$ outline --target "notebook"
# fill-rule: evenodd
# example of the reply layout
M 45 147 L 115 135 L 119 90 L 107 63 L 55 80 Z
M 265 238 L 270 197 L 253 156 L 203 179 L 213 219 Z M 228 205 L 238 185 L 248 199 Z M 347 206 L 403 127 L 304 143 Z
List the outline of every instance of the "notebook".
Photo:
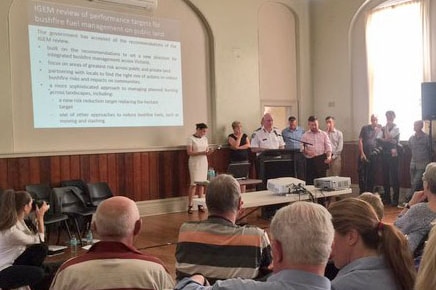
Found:
M 238 163 L 230 163 L 228 166 L 227 173 L 231 175 L 236 179 L 240 180 L 243 179 L 247 179 L 248 177 L 250 167 L 250 163 L 248 162 L 240 162 Z

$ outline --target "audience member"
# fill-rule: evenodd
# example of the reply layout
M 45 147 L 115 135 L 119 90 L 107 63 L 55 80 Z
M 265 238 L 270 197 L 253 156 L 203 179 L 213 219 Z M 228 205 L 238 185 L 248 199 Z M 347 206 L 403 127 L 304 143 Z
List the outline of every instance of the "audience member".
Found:
M 405 203 L 409 202 L 412 197 L 414 192 L 418 191 L 423 189 L 423 185 L 422 178 L 424 172 L 427 164 L 431 162 L 430 141 L 429 135 L 423 131 L 423 126 L 424 124 L 422 120 L 414 121 L 414 128 L 415 134 L 410 137 L 408 143 L 409 147 L 411 151 L 410 174 L 411 187 L 405 198 Z
M 238 121 L 234 121 L 232 124 L 233 133 L 228 136 L 228 142 L 230 146 L 230 162 L 237 162 L 248 161 L 249 155 L 250 141 L 248 137 L 242 130 L 242 124 Z
M 422 178 L 423 180 L 423 191 L 419 191 L 415 192 L 412 198 L 400 214 L 394 224 L 407 236 L 410 249 L 413 253 L 425 237 L 429 232 L 431 228 L 431 223 L 436 217 L 436 162 L 432 162 L 427 165 Z
M 195 275 L 190 278 L 185 278 L 176 285 L 176 289 L 227 289 L 254 290 L 258 289 L 279 290 L 305 289 L 330 290 L 330 281 L 323 276 L 325 266 L 330 255 L 334 232 L 331 222 L 331 217 L 327 210 L 319 204 L 304 202 L 297 202 L 278 210 L 271 223 L 271 227 L 273 258 L 273 274 L 264 282 L 245 279 L 232 279 L 216 282 L 213 286 L 202 286 L 208 284 L 203 275 Z
M 341 155 L 343 148 L 343 133 L 335 127 L 335 119 L 332 115 L 325 118 L 327 128 L 326 132 L 328 136 L 331 143 L 332 151 L 332 159 L 329 165 L 327 172 L 327 176 L 341 176 L 341 170 L 342 166 L 341 165 L 342 161 L 341 159 Z
M 285 144 L 282 137 L 281 132 L 277 128 L 273 127 L 273 119 L 271 114 L 267 113 L 263 116 L 262 121 L 263 125 L 253 133 L 251 143 L 251 150 L 256 153 L 259 153 L 266 150 L 275 149 L 284 149 Z
M 374 194 L 369 192 L 365 192 L 361 194 L 356 198 L 363 200 L 371 205 L 375 211 L 380 221 L 381 221 L 384 215 L 384 206 L 380 197 L 378 194 Z M 333 262 L 331 261 L 330 260 L 326 267 L 326 269 L 325 276 L 332 280 L 335 278 L 339 270 L 339 269 L 335 267 Z
M 170 289 L 174 288 L 174 283 L 161 261 L 155 257 L 139 252 L 133 245 L 134 239 L 140 232 L 142 222 L 135 202 L 123 196 L 116 196 L 105 200 L 98 205 L 92 224 L 92 229 L 102 241 L 93 244 L 87 253 L 68 260 L 59 268 L 50 288 L 54 290 L 81 289 Z
M 372 192 L 365 192 L 356 197 L 358 198 L 365 201 L 371 205 L 375 211 L 380 221 L 383 219 L 384 215 L 384 206 L 382 201 L 380 195 L 371 193 Z
M 300 152 L 301 145 L 300 141 L 304 131 L 298 124 L 296 117 L 292 116 L 288 117 L 289 126 L 282 130 L 282 134 L 285 144 L 285 149 L 292 151 L 292 157 L 294 161 L 294 175 L 301 180 L 305 180 L 305 160 L 304 155 Z
M 48 249 L 44 243 L 44 216 L 49 207 L 44 201 L 40 207 L 34 204 L 37 226 L 37 234 L 33 233 L 26 225 L 25 220 L 29 215 L 32 210 L 33 202 L 30 193 L 23 191 L 19 191 L 7 190 L 1 194 L 0 215 L 0 288 L 5 289 L 19 288 L 25 286 L 36 286 L 44 277 L 44 271 L 42 268 L 42 264 L 47 254 Z
M 309 116 L 308 121 L 309 131 L 307 131 L 302 135 L 301 141 L 306 142 L 301 144 L 301 150 L 306 158 L 306 184 L 313 185 L 314 179 L 322 177 L 326 177 L 326 174 L 328 166 L 331 162 L 332 158 L 332 148 L 330 140 L 326 132 L 319 129 L 319 125 L 317 117 L 313 116 Z
M 398 206 L 399 198 L 399 154 L 398 150 L 400 134 L 399 127 L 393 122 L 396 116 L 394 111 L 386 111 L 386 117 L 387 123 L 382 129 L 382 134 L 377 139 L 380 143 L 382 147 L 382 158 L 383 180 L 384 193 L 383 196 L 383 202 L 388 205 Z M 393 195 L 391 200 L 391 185 L 393 189 Z
M 196 131 L 193 135 L 188 138 L 187 145 L 187 153 L 189 157 L 188 163 L 190 178 L 190 184 L 188 196 L 188 214 L 193 214 L 193 198 L 197 189 L 199 197 L 203 197 L 204 193 L 204 186 L 198 186 L 194 183 L 197 181 L 207 181 L 208 161 L 207 156 L 213 152 L 213 149 L 209 148 L 208 141 L 206 136 L 208 128 L 206 124 L 202 123 L 198 123 L 196 126 Z M 198 210 L 203 212 L 205 211 L 203 207 L 199 205 Z
M 206 201 L 209 215 L 207 220 L 186 222 L 180 227 L 179 238 L 176 250 L 176 274 L 178 279 L 198 273 L 202 273 L 210 282 L 219 279 L 225 279 L 237 277 L 242 278 L 258 278 L 269 272 L 268 268 L 272 260 L 270 242 L 266 232 L 259 228 L 252 226 L 239 226 L 235 224 L 239 212 L 242 206 L 240 187 L 237 181 L 230 175 L 222 174 L 213 179 L 208 186 Z
M 424 249 L 424 252 L 420 264 L 417 276 L 414 290 L 425 290 L 436 289 L 436 274 L 435 276 L 436 270 L 436 228 L 433 228 L 430 233 L 429 238 Z
M 359 185 L 360 193 L 367 192 L 373 192 L 374 187 L 375 165 L 375 159 L 377 155 L 375 151 L 377 145 L 376 140 L 377 136 L 381 134 L 381 127 L 378 123 L 378 119 L 376 115 L 372 114 L 371 117 L 371 124 L 362 127 L 359 136 L 359 152 L 358 165 Z
M 347 198 L 331 204 L 329 208 L 335 230 L 335 236 L 331 257 L 336 267 L 340 269 L 336 277 L 332 282 L 332 290 L 347 290 L 351 289 L 360 290 L 372 289 L 377 290 L 408 290 L 413 289 L 415 274 L 413 259 L 407 245 L 407 241 L 403 234 L 393 226 L 380 221 L 371 205 L 364 201 L 356 198 Z

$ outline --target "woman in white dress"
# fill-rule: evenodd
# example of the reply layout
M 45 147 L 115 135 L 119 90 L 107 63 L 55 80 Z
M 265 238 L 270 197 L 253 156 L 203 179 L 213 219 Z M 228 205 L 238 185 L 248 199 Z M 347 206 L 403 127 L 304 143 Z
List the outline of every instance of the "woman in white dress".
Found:
M 189 157 L 189 162 L 188 162 L 190 177 L 190 183 L 188 199 L 188 213 L 192 214 L 193 201 L 193 197 L 196 191 L 197 187 L 195 184 L 196 181 L 203 181 L 207 180 L 208 163 L 207 156 L 213 152 L 208 145 L 208 140 L 206 136 L 208 128 L 206 124 L 202 123 L 198 123 L 196 126 L 196 131 L 193 135 L 188 138 L 187 147 L 187 153 Z M 203 198 L 204 192 L 204 186 L 198 186 L 198 196 Z M 199 206 L 198 209 L 199 211 L 204 212 L 203 206 Z

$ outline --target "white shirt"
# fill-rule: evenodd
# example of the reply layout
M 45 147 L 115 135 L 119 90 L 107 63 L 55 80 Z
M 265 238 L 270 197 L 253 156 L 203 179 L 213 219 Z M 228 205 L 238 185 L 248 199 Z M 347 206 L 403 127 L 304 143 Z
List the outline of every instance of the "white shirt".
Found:
M 12 266 L 17 257 L 19 257 L 25 250 L 27 246 L 33 244 L 37 244 L 44 240 L 44 233 L 33 234 L 23 221 L 17 221 L 17 224 L 6 230 L 0 232 L 0 271 L 10 266 Z
M 273 128 L 269 133 L 265 128 L 261 128 L 261 129 L 255 131 L 253 134 L 251 142 L 251 147 L 254 148 L 274 149 L 278 149 L 285 146 L 285 143 L 282 136 L 280 131 L 276 128 Z

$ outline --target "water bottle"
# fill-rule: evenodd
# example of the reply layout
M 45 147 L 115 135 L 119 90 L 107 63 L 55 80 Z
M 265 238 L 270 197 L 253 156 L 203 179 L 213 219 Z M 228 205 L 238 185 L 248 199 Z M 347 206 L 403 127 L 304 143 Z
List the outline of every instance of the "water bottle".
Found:
M 208 171 L 207 178 L 210 182 L 215 176 L 215 170 L 213 168 L 209 168 Z
M 77 254 L 77 249 L 78 241 L 75 235 L 73 235 L 70 241 L 71 253 L 74 256 L 78 255 Z
M 87 233 L 86 238 L 87 245 L 92 245 L 93 243 L 93 235 L 91 230 L 90 229 Z

